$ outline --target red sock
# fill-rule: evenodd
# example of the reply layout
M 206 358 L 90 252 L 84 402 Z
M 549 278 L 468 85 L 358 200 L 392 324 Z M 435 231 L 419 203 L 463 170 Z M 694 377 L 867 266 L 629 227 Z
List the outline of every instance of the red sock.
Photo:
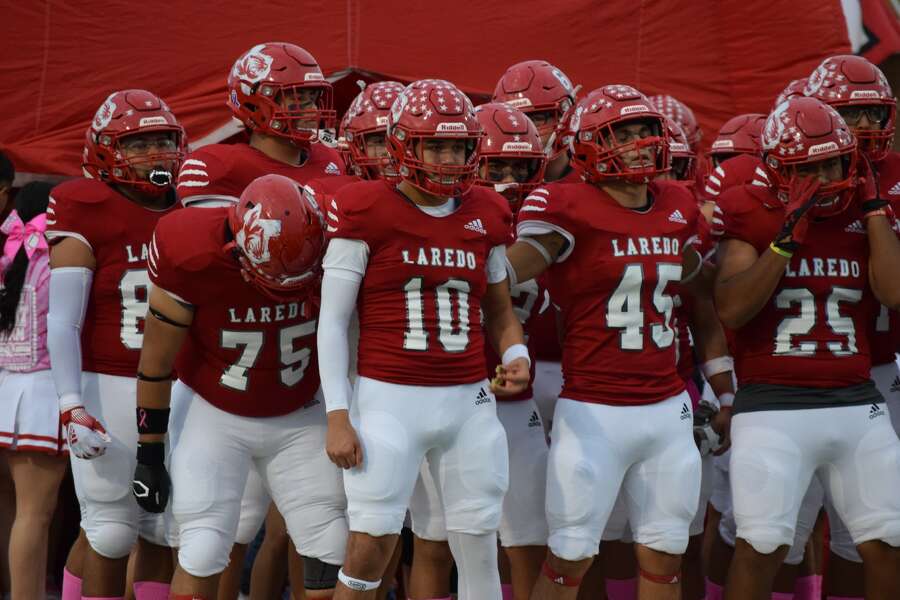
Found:
M 706 578 L 705 583 L 706 600 L 723 600 L 723 587 L 713 582 Z
M 771 600 L 794 600 L 794 594 L 792 591 L 791 593 L 773 592 L 771 596 Z
M 512 584 L 501 584 L 502 600 L 514 600 L 513 588 Z
M 152 581 L 137 581 L 133 584 L 135 600 L 169 600 L 170 584 Z
M 631 578 L 622 580 L 618 579 L 607 579 L 605 583 L 607 596 L 609 600 L 635 600 L 637 595 L 637 578 Z
M 852 597 L 838 596 L 828 595 L 826 600 L 865 600 L 861 597 Z
M 108 597 L 92 597 L 82 596 L 81 600 L 124 600 L 124 596 Z
M 68 569 L 64 568 L 63 576 L 61 600 L 81 600 L 82 579 L 72 574 Z

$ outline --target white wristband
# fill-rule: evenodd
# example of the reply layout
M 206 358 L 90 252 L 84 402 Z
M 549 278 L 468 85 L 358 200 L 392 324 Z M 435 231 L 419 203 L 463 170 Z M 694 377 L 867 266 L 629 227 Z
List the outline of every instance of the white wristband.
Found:
M 702 365 L 702 371 L 707 380 L 716 375 L 734 370 L 734 361 L 732 357 L 725 355 L 709 360 Z
M 507 365 L 519 358 L 523 358 L 527 361 L 530 369 L 531 361 L 527 346 L 520 343 L 518 344 L 514 344 L 510 346 L 503 352 L 502 361 L 502 365 Z
M 735 395 L 731 393 L 724 393 L 717 397 L 721 407 L 729 407 L 733 406 Z
M 71 409 L 79 406 L 83 406 L 83 403 L 80 394 L 74 393 L 67 393 L 60 396 L 58 402 L 59 408 L 59 412 L 63 413 Z

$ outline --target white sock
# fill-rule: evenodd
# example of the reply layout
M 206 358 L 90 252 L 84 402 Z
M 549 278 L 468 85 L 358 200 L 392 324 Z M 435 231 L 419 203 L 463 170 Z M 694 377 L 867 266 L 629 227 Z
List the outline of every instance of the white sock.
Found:
M 497 559 L 497 537 L 496 532 L 479 535 L 460 533 L 448 532 L 448 541 L 459 572 L 458 585 L 459 594 L 457 600 L 495 600 L 502 595 Z

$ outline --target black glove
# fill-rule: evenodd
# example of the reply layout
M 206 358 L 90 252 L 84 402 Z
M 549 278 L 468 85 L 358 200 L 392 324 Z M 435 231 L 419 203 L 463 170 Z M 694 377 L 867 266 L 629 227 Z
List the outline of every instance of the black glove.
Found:
M 153 442 L 151 443 L 139 443 L 137 453 L 137 464 L 132 485 L 134 494 L 140 507 L 144 510 L 151 513 L 163 513 L 169 500 L 171 488 L 170 478 L 164 463 L 165 457 L 165 444 L 161 442 Z

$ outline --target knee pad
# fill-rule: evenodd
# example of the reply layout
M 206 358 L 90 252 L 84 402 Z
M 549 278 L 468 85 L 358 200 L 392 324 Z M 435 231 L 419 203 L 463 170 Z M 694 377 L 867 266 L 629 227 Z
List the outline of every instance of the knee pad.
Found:
M 223 533 L 212 529 L 181 530 L 178 557 L 179 565 L 189 574 L 196 577 L 208 577 L 223 572 L 228 564 L 233 540 Z
M 575 537 L 551 532 L 548 542 L 548 546 L 555 556 L 568 561 L 579 561 L 592 557 L 597 554 L 599 546 L 599 540 L 594 540 L 583 537 Z
M 307 557 L 303 557 L 304 567 L 304 585 L 307 590 L 325 590 L 334 588 L 337 582 L 340 569 L 340 565 L 332 565 L 315 558 Z
M 85 523 L 83 527 L 91 548 L 98 554 L 109 559 L 119 559 L 127 557 L 137 540 L 137 526 L 120 522 L 106 522 L 98 524 Z

